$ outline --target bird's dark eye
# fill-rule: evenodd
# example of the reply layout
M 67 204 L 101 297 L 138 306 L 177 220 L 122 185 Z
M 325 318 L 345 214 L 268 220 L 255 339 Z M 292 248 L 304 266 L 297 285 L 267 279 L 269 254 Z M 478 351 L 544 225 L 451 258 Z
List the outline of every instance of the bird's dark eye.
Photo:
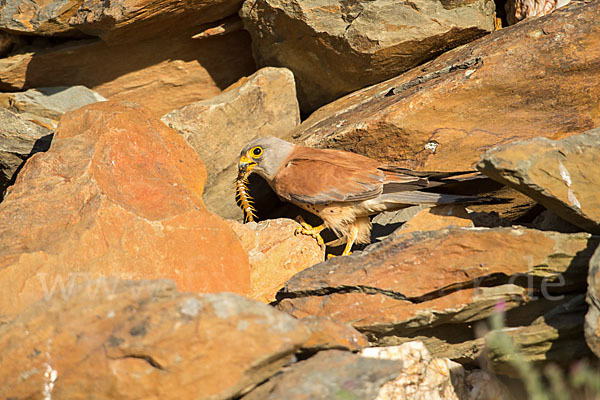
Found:
M 261 147 L 255 147 L 251 150 L 251 154 L 253 158 L 257 158 L 261 156 L 263 151 Z

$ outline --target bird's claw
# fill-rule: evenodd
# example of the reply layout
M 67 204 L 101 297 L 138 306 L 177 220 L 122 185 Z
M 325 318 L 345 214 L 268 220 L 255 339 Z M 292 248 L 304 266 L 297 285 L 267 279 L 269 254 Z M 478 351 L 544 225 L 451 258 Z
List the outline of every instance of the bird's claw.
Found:
M 301 216 L 297 216 L 296 221 L 301 225 L 296 228 L 295 235 L 300 234 L 311 236 L 316 239 L 318 244 L 323 248 L 325 247 L 324 241 L 320 233 L 325 227 L 322 225 L 317 227 L 313 227 L 306 222 L 304 220 Z

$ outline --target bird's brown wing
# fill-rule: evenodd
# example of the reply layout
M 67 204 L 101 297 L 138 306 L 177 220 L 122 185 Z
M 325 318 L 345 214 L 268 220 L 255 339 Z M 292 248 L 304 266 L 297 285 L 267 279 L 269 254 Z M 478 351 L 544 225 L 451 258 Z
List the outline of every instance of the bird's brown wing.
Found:
M 335 150 L 323 149 L 317 149 L 301 146 L 297 146 L 274 177 L 272 184 L 278 195 L 288 200 L 297 201 L 313 204 L 321 204 L 344 201 L 356 201 L 370 199 L 376 197 L 382 193 L 385 173 L 377 168 L 380 163 L 367 157 L 352 153 Z

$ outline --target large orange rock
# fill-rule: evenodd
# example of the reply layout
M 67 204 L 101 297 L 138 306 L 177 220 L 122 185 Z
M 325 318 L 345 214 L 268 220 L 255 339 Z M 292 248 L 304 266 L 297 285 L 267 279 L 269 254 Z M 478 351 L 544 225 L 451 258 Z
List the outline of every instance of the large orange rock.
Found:
M 60 399 L 149 399 L 195 399 L 218 400 L 237 398 L 245 391 L 276 373 L 283 365 L 292 361 L 294 353 L 310 336 L 309 330 L 299 321 L 266 305 L 229 293 L 207 294 L 179 293 L 168 280 L 127 282 L 107 279 L 88 282 L 76 287 L 68 298 L 57 295 L 50 300 L 37 303 L 12 321 L 0 327 L 0 351 L 2 355 L 0 366 L 0 394 L 1 398 Z
M 585 5 L 571 5 L 545 17 L 524 22 L 498 31 L 444 54 L 436 59 L 385 82 L 352 93 L 317 110 L 291 134 L 309 146 L 345 149 L 413 169 L 450 171 L 471 169 L 483 153 L 492 146 L 540 136 L 555 139 L 577 134 L 600 125 L 600 26 L 597 22 L 600 15 L 600 1 Z
M 206 211 L 202 201 L 202 191 L 206 176 L 205 168 L 198 156 L 178 133 L 165 126 L 147 110 L 135 105 L 111 102 L 100 102 L 63 115 L 49 152 L 37 154 L 28 160 L 0 206 L 0 307 L 4 318 L 17 313 L 55 287 L 70 287 L 78 280 L 110 275 L 129 279 L 152 278 L 169 278 L 174 280 L 182 290 L 202 292 L 228 291 L 245 294 L 249 288 L 249 268 L 248 259 L 235 234 L 224 220 Z
M 191 103 L 214 96 L 243 76 L 251 74 L 255 71 L 255 65 L 251 55 L 249 35 L 243 31 L 234 32 L 220 37 L 197 40 L 190 38 L 199 28 L 193 28 L 178 32 L 174 32 L 145 40 L 128 43 L 107 44 L 100 40 L 90 40 L 70 41 L 56 46 L 28 49 L 0 60 L 0 91 L 17 91 L 38 87 L 83 85 L 96 91 L 107 99 L 116 100 L 129 100 L 147 106 L 157 117 Z

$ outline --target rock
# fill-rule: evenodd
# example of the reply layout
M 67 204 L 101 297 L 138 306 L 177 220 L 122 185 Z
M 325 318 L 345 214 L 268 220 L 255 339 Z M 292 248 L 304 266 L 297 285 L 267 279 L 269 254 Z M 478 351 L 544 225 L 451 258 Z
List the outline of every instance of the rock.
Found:
M 93 0 L 68 0 L 34 1 L 16 0 L 4 4 L 0 9 L 0 28 L 14 33 L 42 35 L 54 35 L 80 37 L 86 35 L 97 36 L 108 42 L 117 40 L 128 41 L 159 35 L 219 20 L 237 12 L 241 4 L 241 0 L 218 0 L 182 3 L 175 0 L 152 1 L 148 0 L 134 0 L 100 2 Z
M 391 0 L 350 2 L 335 0 L 322 0 L 318 1 L 298 0 L 289 1 L 275 0 L 256 1 L 250 0 L 245 2 L 240 12 L 245 28 L 252 36 L 253 53 L 259 66 L 282 66 L 292 70 L 297 80 L 299 97 L 302 110 L 307 113 L 348 93 L 393 77 L 439 55 L 444 51 L 468 42 L 494 30 L 494 2 L 486 0 L 458 1 L 450 3 L 442 1 L 415 0 L 409 4 Z
M 206 294 L 179 293 L 170 281 L 125 281 L 117 279 L 101 279 L 76 286 L 71 295 L 64 298 L 58 295 L 34 305 L 10 322 L 0 327 L 0 346 L 3 361 L 0 366 L 3 383 L 0 392 L 3 398 L 89 398 L 92 392 L 95 399 L 190 399 L 223 399 L 238 398 L 241 394 L 272 375 L 293 358 L 294 353 L 310 335 L 302 323 L 270 307 L 230 293 Z
M 54 129 L 60 118 L 65 112 L 72 111 L 85 105 L 100 101 L 107 101 L 104 97 L 93 91 L 83 86 L 75 86 L 71 87 L 52 87 L 31 89 L 24 92 L 10 93 L 0 93 L 0 106 L 21 114 L 31 115 L 41 117 L 46 121 L 51 120 Z
M 204 40 L 190 39 L 197 27 L 181 32 L 175 32 L 150 39 L 128 43 L 108 45 L 100 40 L 79 40 L 42 48 L 26 48 L 21 52 L 0 60 L 0 91 L 13 92 L 39 87 L 84 85 L 108 99 L 134 101 L 147 107 L 158 117 L 175 109 L 202 99 L 213 97 L 240 78 L 255 72 L 255 67 L 249 47 L 250 43 L 249 35 L 243 31 Z
M 507 22 L 511 25 L 530 17 L 540 17 L 548 14 L 552 12 L 556 9 L 564 6 L 571 2 L 569 0 L 507 0 L 504 6 L 506 13 Z
M 285 68 L 263 68 L 238 85 L 213 98 L 197 102 L 166 114 L 162 119 L 167 125 L 181 133 L 209 167 L 208 172 L 207 187 L 204 197 L 208 209 L 226 218 L 243 219 L 242 212 L 236 204 L 232 183 L 237 175 L 237 165 L 241 149 L 249 142 L 257 137 L 266 136 L 282 137 L 298 125 L 300 119 L 293 74 Z
M 248 255 L 250 266 L 250 290 L 247 297 L 267 303 L 274 301 L 276 294 L 293 275 L 313 265 L 323 261 L 325 254 L 325 249 L 320 246 L 314 238 L 306 235 L 296 235 L 295 231 L 299 225 L 297 222 L 287 219 L 277 219 L 253 223 L 243 224 L 233 221 L 228 221 L 231 227 L 238 237 L 244 249 Z
M 278 295 L 278 308 L 298 318 L 313 316 L 328 317 L 336 321 L 349 323 L 368 337 L 371 344 L 385 346 L 401 344 L 411 339 L 423 340 L 435 357 L 446 357 L 463 362 L 474 362 L 484 347 L 483 339 L 474 338 L 472 325 L 492 314 L 497 303 L 502 301 L 510 314 L 511 329 L 519 328 L 528 338 L 528 357 L 535 360 L 568 359 L 586 352 L 579 347 L 582 337 L 582 313 L 573 311 L 568 294 L 585 291 L 587 264 L 600 239 L 584 233 L 564 234 L 516 227 L 512 228 L 457 228 L 407 234 L 395 233 L 383 241 L 367 247 L 364 252 L 345 257 L 339 257 L 316 265 L 292 277 Z M 551 317 L 552 311 L 564 306 L 565 310 L 562 315 Z M 537 316 L 542 320 L 535 326 L 530 326 Z M 558 351 L 556 346 L 569 350 Z
M 303 344 L 303 349 L 313 351 L 328 349 L 336 349 L 354 351 L 360 350 L 368 345 L 368 340 L 359 332 L 349 325 L 333 321 L 329 318 L 309 316 L 300 320 L 304 325 L 308 327 L 311 332 L 311 336 L 308 341 Z
M 508 387 L 491 374 L 483 370 L 475 370 L 467 373 L 465 380 L 468 390 L 468 395 L 466 398 L 470 400 L 515 400 L 515 396 L 511 392 Z
M 538 138 L 527 141 L 514 143 L 489 150 L 482 158 L 477 167 L 481 172 L 502 183 L 511 186 L 537 201 L 565 220 L 589 232 L 600 234 L 600 177 L 589 171 L 594 171 L 600 159 L 600 127 L 582 134 L 556 141 L 543 138 Z
M 513 339 L 524 358 L 539 367 L 546 361 L 551 361 L 566 368 L 572 365 L 574 361 L 589 358 L 593 356 L 585 342 L 584 333 L 584 320 L 588 308 L 585 302 L 585 294 L 578 294 L 574 295 L 556 296 L 552 295 L 541 297 L 537 302 L 542 303 L 544 307 L 541 313 L 527 316 L 526 313 L 539 312 L 539 304 L 537 310 L 530 308 L 520 313 L 516 310 L 507 312 L 506 322 L 511 322 L 511 326 L 503 329 L 504 333 Z M 518 373 L 511 364 L 512 355 L 492 351 L 487 354 L 493 364 L 496 373 L 514 377 L 520 377 Z M 488 335 L 482 339 L 467 342 L 463 344 L 471 349 L 480 348 L 483 343 L 489 351 Z M 509 320 L 512 318 L 533 320 L 528 326 L 514 326 L 515 322 Z
M 355 92 L 317 110 L 291 134 L 302 143 L 314 147 L 344 149 L 411 169 L 435 171 L 459 171 L 471 169 L 483 153 L 492 146 L 540 136 L 557 139 L 576 134 L 600 125 L 600 114 L 596 112 L 600 105 L 600 69 L 596 67 L 600 61 L 600 27 L 596 22 L 600 13 L 600 2 L 593 2 L 584 6 L 568 6 L 548 16 L 500 30 L 459 48 L 447 52 L 434 60 L 387 81 Z
M 4 196 L 4 192 L 8 186 L 13 183 L 17 173 L 24 163 L 27 158 L 38 152 L 47 150 L 52 139 L 52 131 L 43 126 L 28 120 L 22 116 L 6 109 L 0 108 L 0 201 Z
M 571 233 L 580 232 L 583 230 L 575 226 L 564 220 L 549 210 L 545 210 L 537 217 L 536 217 L 531 226 L 536 229 L 547 231 L 553 231 L 565 233 Z
M 468 399 L 469 395 L 465 382 L 465 371 L 461 365 L 447 359 L 434 359 L 428 351 L 422 342 L 415 341 L 406 343 L 400 346 L 367 348 L 361 351 L 360 355 L 364 357 L 388 360 L 400 360 L 403 364 L 403 368 L 399 376 L 394 380 L 387 383 L 382 387 L 376 400 L 414 399 L 441 400 L 451 400 Z
M 328 400 L 336 398 L 345 399 L 376 399 L 380 390 L 384 384 L 396 378 L 402 370 L 402 361 L 397 361 L 373 359 L 338 350 L 321 351 L 309 359 L 293 364 L 288 369 L 259 386 L 242 398 L 246 400 L 274 400 L 278 399 L 301 400 Z
M 445 228 L 460 227 L 474 227 L 473 223 L 464 207 L 460 205 L 443 205 L 421 210 L 404 224 L 396 232 L 399 234 L 406 234 L 419 231 L 429 231 L 440 230 Z
M 590 262 L 588 281 L 588 288 L 586 300 L 589 306 L 589 309 L 585 317 L 585 336 L 587 344 L 597 357 L 600 357 L 600 247 L 595 253 Z
M 129 279 L 168 278 L 174 280 L 181 290 L 200 292 L 228 291 L 243 294 L 248 293 L 250 278 L 248 259 L 235 234 L 225 221 L 207 211 L 202 202 L 202 190 L 206 176 L 205 168 L 197 155 L 176 132 L 165 126 L 148 111 L 136 105 L 112 102 L 99 102 L 65 114 L 47 152 L 37 154 L 28 160 L 0 206 L 0 300 L 1 320 L 5 320 L 59 287 L 70 287 L 77 282 L 102 276 L 117 276 Z

